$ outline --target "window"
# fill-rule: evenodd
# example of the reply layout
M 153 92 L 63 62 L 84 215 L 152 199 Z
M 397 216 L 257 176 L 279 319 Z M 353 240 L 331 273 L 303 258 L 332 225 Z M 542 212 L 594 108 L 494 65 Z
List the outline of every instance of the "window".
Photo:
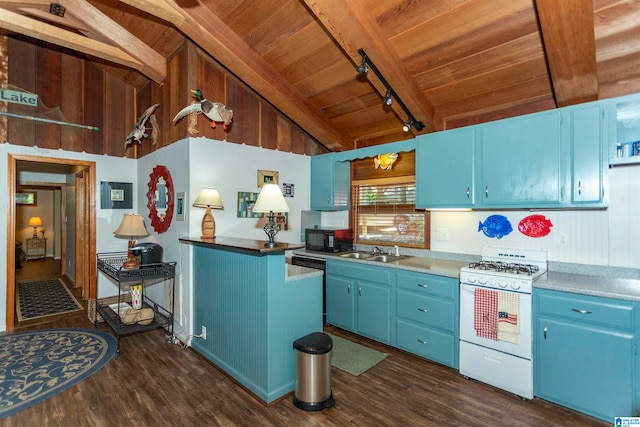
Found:
M 415 197 L 416 189 L 414 176 L 401 176 L 403 177 L 372 179 L 352 182 L 352 202 L 355 243 L 368 244 L 395 245 L 413 247 L 427 248 L 428 240 L 428 213 L 415 209 Z

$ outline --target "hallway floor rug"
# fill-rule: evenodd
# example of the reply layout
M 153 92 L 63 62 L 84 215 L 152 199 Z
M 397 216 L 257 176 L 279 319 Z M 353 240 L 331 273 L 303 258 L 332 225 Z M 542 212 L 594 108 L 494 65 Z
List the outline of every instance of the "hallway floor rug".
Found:
M 50 329 L 0 335 L 0 419 L 37 404 L 71 387 L 95 373 L 116 355 L 117 342 L 114 336 L 104 331 L 89 329 L 70 328 L 66 329 Z
M 23 283 L 18 283 L 18 301 L 16 309 L 18 318 L 18 321 L 28 320 L 53 315 L 83 310 L 82 306 L 75 298 L 59 278 Z
M 334 335 L 328 334 L 331 337 L 333 344 L 331 359 L 331 364 L 337 368 L 356 376 L 360 375 L 386 358 L 388 354 L 372 349 Z

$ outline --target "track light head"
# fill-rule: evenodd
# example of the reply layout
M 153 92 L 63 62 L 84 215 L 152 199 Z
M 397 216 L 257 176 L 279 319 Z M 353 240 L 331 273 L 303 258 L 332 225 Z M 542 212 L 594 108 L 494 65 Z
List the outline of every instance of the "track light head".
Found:
M 386 94 L 385 95 L 383 99 L 383 101 L 386 106 L 390 106 L 391 105 L 393 101 L 392 97 L 392 93 L 391 88 L 387 88 Z
M 361 63 L 357 68 L 357 72 L 360 74 L 367 74 L 369 68 L 365 57 L 363 57 L 361 61 Z
M 408 132 L 412 127 L 416 129 L 416 131 L 422 131 L 424 128 L 424 124 L 420 121 L 416 121 L 414 117 L 410 114 L 409 116 L 406 123 L 402 128 L 404 132 Z

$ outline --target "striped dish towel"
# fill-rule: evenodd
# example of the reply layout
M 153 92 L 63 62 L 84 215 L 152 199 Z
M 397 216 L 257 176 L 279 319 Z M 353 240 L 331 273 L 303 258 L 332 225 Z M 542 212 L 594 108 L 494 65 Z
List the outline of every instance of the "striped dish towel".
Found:
M 481 288 L 475 288 L 474 295 L 474 326 L 477 336 L 494 340 L 498 340 L 498 320 L 497 316 L 498 312 L 498 292 Z
M 519 294 L 512 292 L 498 292 L 498 302 L 497 306 L 498 316 L 498 331 L 497 336 L 498 340 L 509 342 L 517 344 L 520 331 L 519 308 Z

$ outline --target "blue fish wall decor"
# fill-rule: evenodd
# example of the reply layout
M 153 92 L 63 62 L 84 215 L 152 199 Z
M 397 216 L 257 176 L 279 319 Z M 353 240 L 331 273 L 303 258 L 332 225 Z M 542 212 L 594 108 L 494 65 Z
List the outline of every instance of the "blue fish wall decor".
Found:
M 484 223 L 481 221 L 479 221 L 478 231 L 482 231 L 487 237 L 500 239 L 505 236 L 509 234 L 513 231 L 512 225 L 506 217 L 502 215 L 491 215 L 485 219 Z

